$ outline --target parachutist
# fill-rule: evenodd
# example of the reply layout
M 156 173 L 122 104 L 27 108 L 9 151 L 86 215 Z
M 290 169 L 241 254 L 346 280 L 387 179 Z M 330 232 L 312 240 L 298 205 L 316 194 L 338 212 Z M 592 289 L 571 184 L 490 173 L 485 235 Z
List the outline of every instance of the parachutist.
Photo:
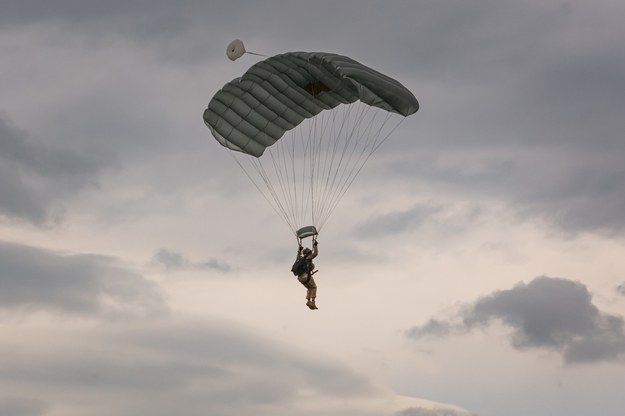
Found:
M 300 244 L 298 250 L 296 260 L 292 268 L 292 272 L 296 275 L 299 282 L 306 287 L 307 291 L 306 297 L 307 301 L 306 305 L 312 310 L 318 309 L 315 302 L 317 289 L 317 286 L 313 277 L 316 272 L 314 263 L 312 261 L 318 254 L 318 244 L 315 238 L 313 242 L 313 249 L 305 248 Z
M 307 289 L 307 307 L 317 309 L 315 302 L 317 287 L 313 277 L 316 272 L 312 261 L 318 254 L 317 227 L 322 227 L 369 158 L 399 125 L 402 119 L 418 111 L 419 103 L 415 96 L 397 80 L 345 56 L 323 52 L 288 52 L 270 57 L 251 66 L 245 73 L 226 84 L 213 96 L 203 114 L 203 120 L 218 143 L 230 150 L 237 163 L 255 186 L 298 238 L 298 254 L 291 271 Z M 236 39 L 227 46 L 226 53 L 229 59 L 235 60 L 246 54 L 263 55 L 247 51 L 242 41 Z M 302 239 L 312 237 L 312 249 L 302 247 Z M 297 229 L 308 218 L 314 224 Z M 389 122 L 394 114 L 397 122 Z

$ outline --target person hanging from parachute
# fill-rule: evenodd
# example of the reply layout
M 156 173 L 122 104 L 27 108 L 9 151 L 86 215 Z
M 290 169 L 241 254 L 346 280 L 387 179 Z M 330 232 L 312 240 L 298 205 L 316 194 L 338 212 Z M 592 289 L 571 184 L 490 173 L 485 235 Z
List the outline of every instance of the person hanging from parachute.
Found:
M 292 273 L 296 276 L 298 280 L 307 290 L 306 298 L 307 300 L 306 305 L 312 310 L 319 309 L 316 305 L 317 286 L 313 276 L 319 270 L 315 270 L 315 266 L 312 260 L 318 256 L 318 242 L 317 240 L 318 232 L 315 226 L 306 226 L 297 230 L 298 248 L 296 259 L 291 269 Z M 312 237 L 312 251 L 309 247 L 304 248 L 302 244 L 304 239 L 308 237 Z
M 291 270 L 301 284 L 307 289 L 306 298 L 306 305 L 312 310 L 319 309 L 316 305 L 317 286 L 313 276 L 317 271 L 312 260 L 318 256 L 318 242 L 315 237 L 313 237 L 312 250 L 308 247 L 304 248 L 300 240 L 296 259 Z
M 213 96 L 203 114 L 204 122 L 218 142 L 229 150 L 231 156 L 275 211 L 294 233 L 298 241 L 298 256 L 312 261 L 318 254 L 316 237 L 369 158 L 394 131 L 405 118 L 419 110 L 419 103 L 413 94 L 398 81 L 348 57 L 327 52 L 288 52 L 270 57 L 247 51 L 239 39 L 228 44 L 225 55 L 233 61 L 247 54 L 268 58 L 253 65 L 241 76 L 226 84 Z M 313 264 L 310 269 L 296 274 L 299 281 L 307 287 L 307 306 L 315 310 L 316 284 L 313 277 L 315 272 Z M 312 236 L 313 249 L 303 249 L 302 240 Z M 400 118 L 396 123 L 390 123 L 391 117 Z

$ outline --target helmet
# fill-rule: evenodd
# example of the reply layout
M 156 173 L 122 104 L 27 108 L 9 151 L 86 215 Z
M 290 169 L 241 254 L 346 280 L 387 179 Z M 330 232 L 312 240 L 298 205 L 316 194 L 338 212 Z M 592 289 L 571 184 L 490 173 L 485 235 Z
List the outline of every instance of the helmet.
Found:
M 306 255 L 310 254 L 311 253 L 311 249 L 310 248 L 306 248 L 303 250 L 303 254 Z

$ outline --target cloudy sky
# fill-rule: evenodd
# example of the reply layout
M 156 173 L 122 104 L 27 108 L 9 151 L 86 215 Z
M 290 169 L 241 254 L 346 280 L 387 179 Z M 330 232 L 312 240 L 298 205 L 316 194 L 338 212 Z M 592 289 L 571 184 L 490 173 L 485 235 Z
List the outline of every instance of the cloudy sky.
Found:
M 625 412 L 625 152 L 625 3 L 611 0 L 451 1 L 147 1 L 1 0 L 0 23 L 0 415 L 25 416 L 158 415 L 507 416 L 622 416 Z M 345 54 L 399 80 L 419 98 L 421 110 L 406 120 L 364 169 L 319 237 L 318 312 L 305 308 L 305 291 L 289 272 L 296 249 L 292 235 L 206 128 L 200 116 L 214 93 L 261 58 L 247 55 L 233 63 L 225 57 L 226 44 L 239 37 L 251 51 L 269 55 L 296 50 Z

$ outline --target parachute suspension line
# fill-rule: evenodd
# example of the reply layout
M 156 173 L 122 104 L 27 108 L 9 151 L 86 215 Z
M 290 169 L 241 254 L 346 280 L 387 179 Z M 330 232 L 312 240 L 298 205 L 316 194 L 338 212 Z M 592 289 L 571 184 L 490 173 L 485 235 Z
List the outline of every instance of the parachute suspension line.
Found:
M 321 175 L 319 176 L 318 185 L 320 196 L 318 204 L 314 208 L 316 214 L 318 226 L 318 230 L 322 228 L 324 221 L 321 219 L 323 215 L 324 209 L 331 194 L 331 188 L 330 184 L 332 173 L 335 169 L 341 134 L 346 129 L 346 118 L 339 117 L 340 112 L 332 111 L 326 113 L 326 127 L 320 140 L 326 139 L 326 145 L 323 149 L 325 157 L 319 159 L 319 163 Z M 323 159 L 323 167 L 321 167 L 321 159 Z M 322 152 L 322 147 L 320 143 L 320 152 Z
M 297 214 L 297 225 L 302 226 L 301 222 L 305 215 L 305 201 L 307 197 L 306 167 L 307 141 L 309 141 L 310 132 L 307 136 L 302 129 L 297 125 L 290 133 L 290 139 L 293 150 L 292 154 L 292 184 L 293 188 L 297 193 L 297 197 L 295 200 L 294 209 Z
M 280 165 L 283 169 L 284 173 L 285 191 L 285 204 L 289 205 L 290 211 L 292 214 L 292 229 L 295 231 L 299 222 L 297 209 L 298 205 L 298 190 L 296 185 L 295 162 L 295 145 L 294 140 L 279 140 L 273 147 L 275 147 L 280 156 Z M 272 152 L 272 146 L 267 151 Z
M 313 117 L 311 120 L 309 132 L 309 140 L 306 142 L 310 145 L 308 157 L 304 157 L 304 163 L 308 162 L 309 173 L 308 175 L 304 174 L 304 179 L 307 179 L 308 183 L 308 194 L 309 198 L 301 205 L 304 210 L 310 206 L 314 204 L 315 195 L 314 194 L 315 155 L 316 149 L 315 145 L 316 143 L 315 138 L 318 137 L 317 134 L 319 121 L 319 117 Z M 314 224 L 314 210 L 310 209 L 312 226 Z
M 354 104 L 343 107 L 342 127 L 335 138 L 336 144 L 334 151 L 337 152 L 338 160 L 336 167 L 332 166 L 331 170 L 333 173 L 331 180 L 327 184 L 327 195 L 321 208 L 322 226 L 331 213 L 336 198 L 340 189 L 342 189 L 344 183 L 348 180 L 351 166 L 354 163 L 356 150 L 358 149 L 361 124 L 370 108 L 369 106 Z M 364 152 L 364 147 L 359 150 Z
M 275 153 L 272 151 L 268 152 L 272 163 L 273 171 L 275 175 L 276 181 L 279 186 L 281 193 L 279 196 L 276 191 L 277 201 L 288 201 L 289 199 L 288 195 L 290 190 L 287 179 L 282 169 L 285 165 L 285 163 L 280 161 L 284 158 L 281 156 L 283 152 L 281 152 L 282 148 L 278 147 Z M 286 203 L 286 207 L 288 211 L 289 218 L 293 224 L 296 220 L 293 210 L 293 205 Z M 269 180 L 269 175 L 266 175 L 269 181 L 273 186 L 273 181 Z
M 344 131 L 348 131 L 349 127 L 347 124 L 349 117 L 344 116 L 340 118 L 341 110 L 330 112 L 328 118 L 332 120 L 327 123 L 332 126 L 328 135 L 327 146 L 326 150 L 327 154 L 324 160 L 323 174 L 320 186 L 322 186 L 322 196 L 315 210 L 318 214 L 318 216 L 322 216 L 328 201 L 332 193 L 333 184 L 336 179 L 336 175 L 339 170 L 341 163 L 339 152 L 339 146 L 341 143 L 341 138 Z M 347 112 L 343 107 L 343 113 L 349 113 L 351 110 L 351 106 L 347 106 Z M 320 221 L 318 229 L 323 227 L 323 222 Z M 337 156 L 339 156 L 338 165 L 337 162 Z
M 272 194 L 276 204 L 282 207 L 285 214 L 285 219 L 294 233 L 300 227 L 303 212 L 303 208 L 299 209 L 303 192 L 298 193 L 296 165 L 295 165 L 297 150 L 296 148 L 298 140 L 296 138 L 298 128 L 291 131 L 292 140 L 280 140 L 273 146 L 266 149 L 267 156 L 257 159 L 258 170 L 261 175 L 267 178 L 267 187 L 273 190 L 275 181 L 280 185 L 281 195 L 274 191 Z M 271 160 L 273 175 L 269 175 L 264 167 L 268 162 L 263 163 L 264 160 Z
M 279 143 L 284 142 L 284 145 L 287 150 L 285 153 L 285 157 L 288 157 L 290 161 L 289 180 L 290 187 L 292 188 L 292 196 L 291 200 L 293 205 L 294 212 L 299 205 L 298 203 L 298 199 L 300 196 L 301 190 L 298 190 L 297 183 L 296 167 L 297 167 L 296 161 L 297 149 L 297 141 L 296 139 L 298 131 L 296 130 L 290 132 L 291 140 L 285 140 L 279 141 Z M 296 230 L 298 222 L 293 225 Z M 285 158 L 285 168 L 288 165 Z
M 292 212 L 292 208 L 288 206 L 283 199 L 281 199 L 275 188 L 274 181 L 263 164 L 259 159 L 253 159 L 253 164 L 258 174 L 262 177 L 265 184 L 277 207 L 279 207 L 279 211 L 283 213 L 284 219 L 293 231 L 295 232 L 296 224 Z
M 320 230 L 322 227 L 319 217 L 323 214 L 323 208 L 327 203 L 329 195 L 330 189 L 328 185 L 330 182 L 330 176 L 332 172 L 336 158 L 339 141 L 336 131 L 336 120 L 337 113 L 334 111 L 322 113 L 325 126 L 323 131 L 319 138 L 319 152 L 322 152 L 322 141 L 327 137 L 326 157 L 324 159 L 323 170 L 320 164 L 321 162 L 319 157 L 318 170 L 322 176 L 317 180 L 316 185 L 319 197 L 312 209 L 315 216 L 317 229 Z M 331 126 L 329 133 L 325 128 L 326 126 Z M 342 118 L 343 126 L 346 119 Z
M 393 115 L 388 112 L 358 102 L 341 106 L 329 111 L 324 111 L 287 132 L 287 136 L 266 148 L 264 155 L 259 158 L 234 152 L 229 152 L 248 178 L 287 226 L 297 236 L 297 230 L 306 225 L 315 225 L 317 232 L 321 230 L 370 157 L 403 121 L 404 117 L 391 128 L 386 126 Z
M 384 127 L 390 118 L 390 113 L 387 113 L 383 120 L 379 122 L 379 126 L 377 130 L 373 129 L 374 126 L 373 121 L 380 113 L 376 112 L 375 116 L 371 118 L 371 123 L 367 126 L 366 130 L 363 134 L 367 135 L 363 149 L 359 156 L 358 160 L 354 161 L 350 173 L 346 178 L 341 189 L 336 195 L 334 202 L 330 208 L 329 213 L 333 211 L 352 184 L 374 151 L 379 147 L 378 140 Z
M 283 199 L 288 207 L 293 219 L 295 215 L 293 207 L 296 206 L 293 200 L 293 191 L 290 185 L 290 174 L 288 170 L 289 166 L 286 162 L 288 150 L 287 145 L 279 142 L 281 145 L 275 147 L 275 153 L 269 148 L 270 154 L 276 174 L 281 185 Z M 295 221 L 292 226 L 295 227 Z M 289 204 L 288 201 L 292 201 Z
M 362 143 L 362 147 L 358 150 L 358 153 L 354 156 L 355 147 L 349 159 L 350 162 L 348 166 L 347 164 L 341 173 L 341 176 L 337 183 L 336 187 L 326 209 L 325 221 L 333 211 L 352 183 L 362 167 L 366 159 L 366 155 L 371 143 L 371 125 L 368 125 L 363 132 L 361 129 L 355 130 L 355 134 L 359 136 L 358 142 Z
M 360 163 L 360 162 L 367 151 L 371 142 L 371 130 L 377 113 L 374 113 L 374 116 L 370 118 L 368 123 L 364 129 L 364 131 L 361 131 L 362 124 L 361 123 L 369 113 L 371 107 L 365 107 L 364 111 L 361 111 L 357 120 L 358 129 L 353 128 L 349 138 L 350 142 L 356 136 L 355 144 L 350 155 L 348 157 L 348 161 L 351 162 L 350 165 L 345 167 L 341 174 L 342 175 L 338 183 L 337 192 L 333 194 L 335 201 L 340 199 L 342 191 L 349 182 Z M 356 145 L 361 143 L 361 148 L 358 154 L 355 157 Z M 336 207 L 336 203 L 332 202 L 329 207 Z M 331 212 L 332 208 L 327 211 Z
M 282 205 L 279 200 L 273 197 L 274 204 L 272 202 L 267 194 L 253 178 L 248 171 L 239 158 L 235 154 L 234 152 L 228 152 L 236 163 L 238 164 L 250 181 L 256 188 L 276 213 L 295 234 L 295 228 L 288 220 L 288 216 L 285 209 Z M 249 160 L 250 166 L 256 170 L 256 172 L 260 174 L 258 167 L 253 160 Z M 266 177 L 262 177 L 263 181 L 268 189 L 271 188 L 268 181 Z M 239 156 L 242 158 L 246 157 L 251 158 L 251 156 Z
M 329 151 L 336 149 L 335 139 L 337 130 L 336 125 L 338 121 L 336 111 L 325 112 L 324 117 L 325 125 L 320 140 L 324 142 L 324 147 L 320 141 L 319 152 L 319 158 L 318 163 L 320 175 L 317 178 L 317 186 L 320 194 L 319 201 L 315 209 L 318 224 L 320 230 L 323 226 L 319 217 L 322 215 L 322 208 L 325 204 L 328 195 L 327 186 L 333 164 L 334 154 Z M 327 157 L 327 155 L 332 154 L 332 158 Z
M 315 143 L 315 137 L 319 135 L 316 131 L 315 119 L 311 119 L 309 124 L 308 133 L 298 126 L 288 132 L 290 138 L 285 138 L 276 142 L 273 146 L 267 148 L 263 157 L 256 159 L 252 159 L 254 168 L 263 181 L 271 198 L 275 204 L 271 204 L 276 212 L 280 215 L 294 233 L 302 226 L 307 215 L 310 211 L 310 205 L 315 186 L 311 182 L 314 159 L 318 158 Z M 268 201 L 267 193 L 261 191 Z
M 300 217 L 302 221 L 305 221 L 307 216 L 306 214 L 309 210 L 309 202 L 311 198 L 310 177 L 310 160 L 311 144 L 313 140 L 315 132 L 314 127 L 317 122 L 316 118 L 312 118 L 308 124 L 308 130 L 300 129 L 301 138 L 300 143 L 302 147 L 301 156 L 299 162 L 301 185 L 301 198 L 299 206 L 300 210 Z
M 328 120 L 330 112 L 324 111 L 319 114 L 316 118 L 316 122 L 314 126 L 314 131 L 312 134 L 312 149 L 310 161 L 311 170 L 310 181 L 311 199 L 310 203 L 311 213 L 311 224 L 317 226 L 318 224 L 318 209 L 316 208 L 323 199 L 323 196 L 320 192 L 320 176 L 325 172 L 321 169 L 322 151 L 322 146 L 327 133 L 327 129 L 330 124 Z M 319 231 L 320 227 L 317 227 L 317 231 Z
M 390 136 L 403 120 L 403 118 L 387 132 L 384 130 L 392 115 L 386 111 L 384 117 L 379 117 L 380 111 L 359 103 L 361 108 L 353 114 L 351 107 L 359 107 L 354 105 L 346 106 L 344 117 L 348 124 L 343 149 L 340 160 L 342 166 L 336 169 L 328 199 L 327 199 L 319 220 L 319 228 L 323 226 L 348 190 L 370 157 L 380 146 Z M 365 126 L 362 122 L 366 117 L 369 121 Z M 369 117 L 370 111 L 374 111 L 374 115 Z M 342 140 L 341 136 L 337 136 L 337 140 Z M 343 164 L 344 159 L 349 163 Z
M 350 131 L 354 131 L 355 126 L 351 124 L 352 122 L 351 117 L 353 106 L 349 106 L 343 109 L 343 116 L 341 128 L 333 139 L 336 142 L 333 150 L 335 153 L 332 162 L 330 174 L 334 174 L 328 177 L 326 184 L 326 197 L 323 205 L 320 209 L 320 215 L 324 216 L 335 192 L 336 187 L 340 183 L 345 167 L 346 156 L 349 152 L 351 141 Z
M 300 206 L 302 210 L 302 219 L 306 218 L 306 211 L 308 211 L 309 205 L 314 198 L 313 179 L 313 171 L 314 167 L 313 162 L 315 147 L 315 140 L 319 120 L 316 116 L 309 120 L 311 121 L 309 124 L 308 134 L 306 138 L 302 163 L 302 189 L 305 190 L 305 198 Z M 312 220 L 312 212 L 311 214 L 311 222 Z
M 293 206 L 297 208 L 297 201 L 298 195 L 296 183 L 296 178 L 295 174 L 296 170 L 296 140 L 295 140 L 297 131 L 293 131 L 291 134 L 291 140 L 285 140 L 285 145 L 283 146 L 288 147 L 290 143 L 290 151 L 286 153 L 290 156 L 291 165 L 290 174 L 290 184 L 293 190 L 292 195 Z
M 391 114 L 389 112 L 385 117 L 376 133 L 372 136 L 374 139 L 369 151 L 365 155 L 364 159 L 358 163 L 359 165 L 349 181 L 337 197 L 335 202 L 330 210 L 330 214 L 334 210 L 347 191 L 351 186 L 366 163 L 373 154 L 393 133 L 399 126 L 404 121 L 405 117 L 403 117 L 393 126 L 389 130 L 386 134 L 381 134 L 383 129 L 391 118 Z

